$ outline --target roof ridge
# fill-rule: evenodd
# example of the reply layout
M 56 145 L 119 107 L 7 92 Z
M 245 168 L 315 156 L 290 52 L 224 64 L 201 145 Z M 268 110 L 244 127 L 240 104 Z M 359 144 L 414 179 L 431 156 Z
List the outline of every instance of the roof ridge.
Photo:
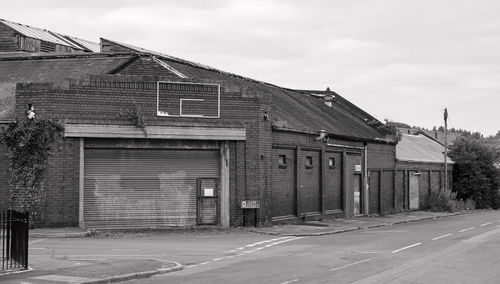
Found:
M 105 40 L 126 48 L 130 49 L 141 54 L 146 54 L 158 57 L 194 67 L 199 68 L 210 71 L 212 71 L 231 76 L 238 78 L 256 83 L 270 86 L 285 90 L 289 90 L 298 93 L 296 90 L 290 89 L 276 85 L 263 81 L 258 80 L 243 76 L 238 74 L 225 71 L 212 67 L 208 65 L 195 62 L 183 59 L 169 55 L 154 51 L 144 48 L 104 38 L 101 37 L 101 40 Z
M 102 57 L 109 57 L 130 56 L 134 56 L 134 54 L 130 52 L 98 52 L 78 53 L 56 52 L 45 52 L 41 53 L 25 53 L 6 56 L 4 57 L 0 52 L 0 61 L 28 60 L 49 59 L 54 59 L 77 58 L 89 58 L 93 57 L 97 58 Z
M 84 41 L 90 44 L 99 45 L 97 42 L 94 42 L 74 36 L 67 35 L 49 30 L 48 29 L 36 27 L 21 23 L 15 22 L 8 20 L 0 18 L 0 22 L 2 22 L 12 29 L 21 34 L 27 37 L 40 39 L 46 41 L 64 45 L 74 48 L 84 50 L 89 50 L 89 48 L 71 40 L 71 38 L 78 40 Z M 54 42 L 49 38 L 42 39 L 43 32 L 55 38 L 58 41 Z M 28 34 L 27 30 L 35 31 L 41 34 Z

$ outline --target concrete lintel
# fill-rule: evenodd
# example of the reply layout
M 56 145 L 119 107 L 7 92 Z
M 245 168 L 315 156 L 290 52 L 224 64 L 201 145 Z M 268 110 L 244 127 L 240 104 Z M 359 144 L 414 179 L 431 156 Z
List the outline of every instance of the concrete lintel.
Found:
M 246 129 L 243 127 L 239 128 L 231 127 L 203 127 L 197 126 L 189 127 L 167 126 L 147 126 L 143 129 L 129 125 L 109 125 L 87 124 L 65 124 L 65 137 L 105 138 L 137 138 L 160 139 L 180 139 L 203 140 L 246 140 Z

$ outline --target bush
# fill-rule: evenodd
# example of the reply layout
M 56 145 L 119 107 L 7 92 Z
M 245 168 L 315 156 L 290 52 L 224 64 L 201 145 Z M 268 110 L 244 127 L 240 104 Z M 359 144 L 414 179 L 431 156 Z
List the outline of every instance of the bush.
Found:
M 456 192 L 459 199 L 465 200 L 470 198 L 474 200 L 477 208 L 496 208 L 500 207 L 500 201 L 498 201 L 498 190 L 500 187 L 500 171 L 496 166 L 499 160 L 499 157 L 495 149 L 485 143 L 481 140 L 473 137 L 459 137 L 450 148 L 450 157 L 455 163 L 453 170 L 453 190 Z
M 464 201 L 457 199 L 457 192 L 445 191 L 447 192 L 432 192 L 426 196 L 425 200 L 420 209 L 436 212 L 455 212 L 465 210 L 475 209 L 475 203 L 472 199 L 468 199 Z

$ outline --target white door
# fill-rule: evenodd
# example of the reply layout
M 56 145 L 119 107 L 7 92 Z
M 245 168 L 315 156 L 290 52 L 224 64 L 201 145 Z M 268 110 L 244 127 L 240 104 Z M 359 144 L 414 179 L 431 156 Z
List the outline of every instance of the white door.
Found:
M 410 210 L 418 210 L 419 208 L 419 176 L 415 175 L 410 175 L 409 182 L 409 202 Z

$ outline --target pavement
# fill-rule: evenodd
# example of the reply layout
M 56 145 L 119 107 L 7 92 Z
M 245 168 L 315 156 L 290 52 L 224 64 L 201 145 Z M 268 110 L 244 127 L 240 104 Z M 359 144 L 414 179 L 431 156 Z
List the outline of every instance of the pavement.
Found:
M 263 234 L 289 236 L 317 236 L 333 234 L 366 229 L 393 225 L 424 220 L 434 219 L 463 214 L 471 211 L 457 212 L 453 213 L 445 212 L 413 211 L 407 212 L 381 216 L 364 216 L 352 218 L 327 219 L 320 221 L 315 221 L 303 222 L 299 224 L 285 224 L 269 227 L 256 228 L 248 229 L 254 232 Z
M 159 274 L 182 270 L 183 266 L 179 263 L 172 260 L 163 260 L 154 258 L 132 259 L 87 259 L 83 257 L 78 260 L 67 258 L 56 258 L 48 254 L 30 259 L 30 269 L 26 271 L 12 271 L 0 273 L 0 283 L 9 283 L 109 283 L 144 278 Z M 303 222 L 298 224 L 284 224 L 271 227 L 249 228 L 244 229 L 254 233 L 289 236 L 318 236 L 372 228 L 431 219 L 442 218 L 466 213 L 467 212 L 451 213 L 414 211 L 389 215 L 335 219 L 328 219 L 320 221 Z M 40 228 L 30 230 L 30 244 L 47 239 L 57 238 L 63 240 L 69 238 L 80 238 L 91 239 L 95 232 L 83 230 L 79 228 Z M 92 254 L 92 248 L 86 246 L 81 248 L 88 254 Z M 96 247 L 93 252 L 97 255 L 100 253 Z M 139 240 L 141 236 L 132 235 Z

